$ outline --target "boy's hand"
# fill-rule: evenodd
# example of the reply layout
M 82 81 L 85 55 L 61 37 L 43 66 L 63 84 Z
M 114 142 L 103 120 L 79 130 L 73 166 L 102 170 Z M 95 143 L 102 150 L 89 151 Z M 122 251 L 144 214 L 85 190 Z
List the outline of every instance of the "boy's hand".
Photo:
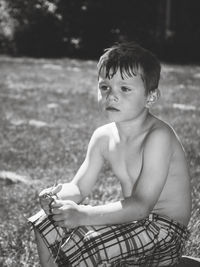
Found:
M 53 201 L 57 198 L 57 193 L 62 189 L 62 185 L 60 184 L 58 185 L 57 186 L 52 188 L 52 187 L 42 190 L 40 194 L 39 193 L 39 198 L 41 207 L 45 212 L 48 215 L 52 214 L 51 213 L 51 205 Z
M 68 200 L 56 200 L 52 203 L 51 208 L 52 206 L 52 213 L 53 217 L 52 218 L 58 226 L 68 228 L 74 228 L 80 226 L 82 221 L 85 216 L 85 214 L 82 209 L 82 205 L 79 205 L 72 201 Z

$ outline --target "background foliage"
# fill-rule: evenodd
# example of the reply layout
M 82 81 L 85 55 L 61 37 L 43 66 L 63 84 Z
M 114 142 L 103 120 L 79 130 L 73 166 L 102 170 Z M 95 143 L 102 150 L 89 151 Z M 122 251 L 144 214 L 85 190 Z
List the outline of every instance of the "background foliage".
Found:
M 0 0 L 0 51 L 16 55 L 26 55 L 36 57 L 55 57 L 68 56 L 77 57 L 96 58 L 101 54 L 103 49 L 107 47 L 116 41 L 127 40 L 137 40 L 143 45 L 157 52 L 162 59 L 182 59 L 199 60 L 198 49 L 200 42 L 200 32 L 199 5 L 198 0 L 189 1 L 185 0 L 178 0 L 174 1 L 168 0 L 104 0 L 10 0 Z M 167 14 L 167 3 L 171 3 L 170 8 L 170 14 Z M 169 18 L 169 24 L 167 27 L 167 15 Z

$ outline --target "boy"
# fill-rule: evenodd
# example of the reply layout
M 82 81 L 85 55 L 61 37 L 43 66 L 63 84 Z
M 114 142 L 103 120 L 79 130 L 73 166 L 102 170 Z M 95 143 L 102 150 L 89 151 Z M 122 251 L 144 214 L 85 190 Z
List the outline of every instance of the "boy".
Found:
M 187 226 L 191 213 L 190 180 L 183 149 L 175 133 L 171 127 L 151 114 L 148 109 L 156 102 L 160 95 L 158 87 L 160 72 L 160 65 L 154 54 L 134 43 L 122 43 L 107 49 L 98 63 L 98 99 L 102 112 L 107 116 L 109 123 L 97 129 L 90 140 L 86 157 L 83 163 L 71 183 L 60 184 L 56 188 L 43 190 L 40 195 L 41 205 L 46 214 L 33 216 L 30 220 L 33 224 L 35 230 L 40 258 L 42 266 L 172 266 L 179 262 L 184 242 L 187 236 Z M 108 161 L 114 173 L 121 183 L 123 199 L 113 203 L 97 206 L 82 205 L 80 204 L 91 191 L 105 160 Z M 54 256 L 54 261 L 50 258 L 50 254 Z

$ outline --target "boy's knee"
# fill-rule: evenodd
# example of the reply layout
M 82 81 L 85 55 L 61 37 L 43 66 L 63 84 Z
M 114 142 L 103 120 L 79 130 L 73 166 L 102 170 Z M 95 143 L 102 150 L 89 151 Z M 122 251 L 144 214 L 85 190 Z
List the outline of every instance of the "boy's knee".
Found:
M 84 237 L 84 241 L 86 242 L 90 242 L 91 240 L 91 242 L 98 238 L 98 236 L 99 238 L 101 234 L 97 231 L 93 230 L 89 230 L 85 235 Z
M 38 251 L 40 262 L 41 266 L 44 267 L 57 267 L 57 265 L 53 260 L 51 257 L 50 253 L 43 240 L 38 230 L 36 229 L 34 229 L 34 232 L 36 240 Z
M 85 251 L 85 248 L 89 248 L 88 247 L 91 242 L 95 247 L 95 242 L 96 238 L 101 234 L 97 232 L 89 227 L 77 227 L 79 228 L 75 229 L 73 233 L 66 242 L 62 245 L 62 249 L 63 251 L 67 251 L 70 253 L 76 253 L 77 257 L 80 257 L 79 253 L 81 253 L 81 251 Z

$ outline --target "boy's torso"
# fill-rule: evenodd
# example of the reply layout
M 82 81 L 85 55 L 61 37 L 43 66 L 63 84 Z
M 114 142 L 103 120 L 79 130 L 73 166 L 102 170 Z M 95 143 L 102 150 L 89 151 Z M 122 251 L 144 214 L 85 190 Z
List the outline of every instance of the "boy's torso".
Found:
M 190 204 L 189 179 L 186 161 L 182 147 L 173 131 L 171 130 L 173 146 L 172 156 L 165 185 L 161 193 L 158 201 L 154 207 L 153 212 L 170 217 L 178 221 L 183 224 L 187 225 L 190 215 Z M 120 142 L 120 137 L 117 135 L 115 123 L 111 123 L 105 127 L 110 127 L 106 150 L 104 152 L 104 157 L 109 163 L 114 173 L 119 180 L 122 188 L 123 197 L 129 197 L 137 180 L 139 179 L 142 168 L 144 155 L 144 145 L 146 138 L 148 138 L 149 131 L 148 130 L 142 133 L 135 138 L 131 142 L 127 143 Z M 163 122 L 155 118 L 153 123 L 155 127 L 169 127 Z

